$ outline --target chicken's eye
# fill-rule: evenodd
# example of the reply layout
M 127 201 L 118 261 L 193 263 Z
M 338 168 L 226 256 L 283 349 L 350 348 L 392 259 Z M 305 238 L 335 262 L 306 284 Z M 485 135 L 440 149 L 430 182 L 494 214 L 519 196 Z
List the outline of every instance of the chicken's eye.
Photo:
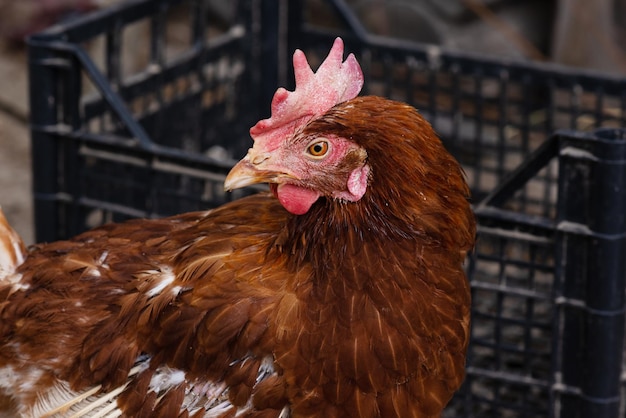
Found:
M 329 144 L 327 141 L 323 140 L 321 141 L 315 142 L 309 145 L 307 149 L 308 152 L 311 156 L 316 157 L 322 157 L 327 154 L 327 153 L 329 149 Z

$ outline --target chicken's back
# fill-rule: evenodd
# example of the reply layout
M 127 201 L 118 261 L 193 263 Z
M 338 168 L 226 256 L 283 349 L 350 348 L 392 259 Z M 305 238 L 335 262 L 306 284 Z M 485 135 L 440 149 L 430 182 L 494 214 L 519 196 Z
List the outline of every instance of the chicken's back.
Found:
M 126 385 L 129 373 L 139 375 L 147 368 L 155 369 L 149 373 L 171 373 L 157 368 L 161 365 L 185 371 L 185 379 L 192 383 L 202 377 L 204 381 L 195 383 L 196 387 L 222 381 L 230 364 L 258 352 L 257 369 L 261 366 L 266 345 L 263 341 L 267 325 L 266 317 L 279 292 L 280 257 L 269 260 L 270 248 L 287 216 L 275 199 L 262 194 L 234 202 L 211 212 L 190 213 L 160 220 L 135 220 L 120 224 L 110 224 L 84 233 L 70 240 L 35 246 L 15 272 L 13 280 L 0 286 L 0 389 L 16 397 L 21 409 L 35 416 L 48 405 L 55 406 L 56 398 L 73 398 L 82 391 L 100 385 L 105 392 Z M 144 396 L 150 388 L 138 388 L 135 392 Z M 265 280 L 251 281 L 260 274 Z M 252 370 L 255 379 L 259 372 Z

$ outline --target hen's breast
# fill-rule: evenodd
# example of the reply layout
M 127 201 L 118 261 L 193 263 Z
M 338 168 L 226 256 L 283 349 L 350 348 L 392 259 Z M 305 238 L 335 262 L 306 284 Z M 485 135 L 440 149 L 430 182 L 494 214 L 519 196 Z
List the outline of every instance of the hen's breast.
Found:
M 315 276 L 313 281 L 298 283 L 291 294 L 280 301 L 275 320 L 280 326 L 275 351 L 276 361 L 284 375 L 294 416 L 438 417 L 464 378 L 465 355 L 468 339 L 470 293 L 459 255 L 418 239 L 374 240 L 360 240 L 345 232 L 342 256 L 327 250 L 326 257 L 313 265 L 314 272 L 322 271 L 323 275 Z

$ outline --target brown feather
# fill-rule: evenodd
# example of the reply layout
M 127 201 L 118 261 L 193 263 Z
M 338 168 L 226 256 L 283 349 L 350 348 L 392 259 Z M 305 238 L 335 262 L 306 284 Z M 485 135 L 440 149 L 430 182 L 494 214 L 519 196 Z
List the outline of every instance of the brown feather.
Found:
M 149 369 L 139 374 L 139 375 L 120 396 L 118 399 L 118 404 L 127 416 L 135 416 L 139 415 L 142 409 L 152 411 L 155 399 L 151 397 L 149 399 L 147 396 L 149 384 L 154 371 Z

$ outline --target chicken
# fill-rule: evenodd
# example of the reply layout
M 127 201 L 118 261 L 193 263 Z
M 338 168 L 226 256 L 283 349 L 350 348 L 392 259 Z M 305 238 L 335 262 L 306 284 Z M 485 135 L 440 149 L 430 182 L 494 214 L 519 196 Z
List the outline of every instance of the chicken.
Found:
M 463 171 L 419 113 L 408 105 L 378 97 L 357 97 L 364 79 L 353 54 L 343 61 L 343 42 L 338 38 L 316 74 L 311 70 L 302 51 L 295 52 L 296 91 L 276 90 L 271 116 L 250 129 L 255 144 L 227 176 L 224 187 L 229 190 L 263 182 L 270 184 L 270 191 L 243 198 L 213 210 L 153 220 L 141 219 L 99 227 L 66 241 L 37 245 L 25 252 L 8 225 L 0 230 L 5 253 L 0 288 L 0 392 L 22 416 L 248 417 L 438 417 L 463 379 L 468 336 L 470 293 L 462 264 L 475 239 L 475 224 Z

